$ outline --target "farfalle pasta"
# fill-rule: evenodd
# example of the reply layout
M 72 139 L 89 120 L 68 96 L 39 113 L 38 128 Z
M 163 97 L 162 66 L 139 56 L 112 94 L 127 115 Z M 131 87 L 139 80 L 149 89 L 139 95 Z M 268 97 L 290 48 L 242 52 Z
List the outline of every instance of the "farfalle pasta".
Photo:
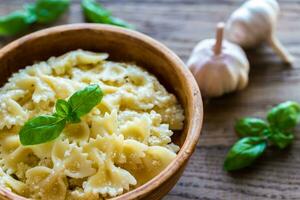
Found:
M 132 63 L 123 63 L 108 61 L 108 54 L 77 50 L 65 54 L 59 57 L 53 57 L 45 62 L 39 62 L 25 68 L 14 74 L 0 90 L 0 186 L 6 187 L 16 193 L 29 198 L 46 200 L 68 200 L 103 199 L 119 195 L 143 184 L 158 174 L 174 159 L 179 148 L 172 140 L 173 131 L 183 129 L 184 111 L 173 94 L 168 93 L 155 77 L 146 71 Z M 75 92 L 91 84 L 98 84 L 104 92 L 103 100 L 87 114 L 82 117 L 80 123 L 67 124 L 59 138 L 47 143 L 29 146 L 22 146 L 19 140 L 18 133 L 26 121 L 39 115 L 53 113 L 55 102 L 59 99 L 67 99 Z

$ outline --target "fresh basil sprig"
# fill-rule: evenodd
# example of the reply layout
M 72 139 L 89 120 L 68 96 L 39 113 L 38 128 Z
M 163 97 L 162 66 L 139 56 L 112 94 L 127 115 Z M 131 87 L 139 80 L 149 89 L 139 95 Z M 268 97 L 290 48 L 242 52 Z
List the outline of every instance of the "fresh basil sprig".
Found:
M 32 145 L 44 143 L 56 139 L 60 135 L 64 128 L 67 123 L 76 123 L 80 122 L 80 117 L 90 112 L 92 108 L 99 104 L 103 96 L 103 93 L 98 85 L 90 85 L 82 90 L 76 92 L 66 101 L 61 99 L 57 100 L 55 107 L 56 112 L 52 115 L 44 115 L 33 118 L 26 122 L 19 132 L 19 137 L 22 145 Z
M 238 121 L 235 126 L 236 131 L 242 139 L 236 142 L 233 146 L 229 151 L 224 162 L 224 169 L 227 171 L 231 171 L 241 169 L 246 167 L 252 164 L 258 157 L 262 155 L 266 148 L 269 143 L 274 145 L 281 149 L 285 148 L 293 142 L 294 136 L 292 130 L 300 121 L 300 104 L 296 102 L 291 101 L 287 101 L 278 105 L 270 110 L 267 114 L 267 122 L 261 119 L 255 118 L 244 118 Z
M 129 28 L 133 29 L 134 27 L 130 24 L 116 17 L 112 16 L 112 13 L 104 8 L 101 4 L 98 3 L 94 0 L 82 0 L 81 5 L 84 14 L 87 20 L 94 23 L 98 23 L 109 24 L 127 28 Z
M 2 17 L 0 17 L 0 36 L 7 36 L 12 35 L 25 31 L 30 25 L 30 24 L 34 23 L 36 19 L 35 16 L 26 11 L 16 11 Z
M 22 145 L 31 145 L 44 143 L 53 140 L 58 137 L 64 128 L 66 124 L 66 119 L 53 115 L 43 115 L 34 118 L 26 122 L 25 124 L 22 128 L 19 133 L 20 140 Z
M 35 23 L 50 23 L 54 21 L 59 18 L 62 13 L 68 8 L 70 4 L 70 0 L 38 0 L 34 3 L 25 5 L 23 10 L 13 12 L 5 16 L 0 17 L 0 36 L 7 36 L 14 35 L 20 33 L 24 31 L 31 25 Z
M 264 120 L 256 118 L 245 118 L 241 119 L 236 123 L 235 128 L 236 132 L 242 137 L 249 136 L 259 136 L 268 128 L 268 124 Z
M 286 130 L 290 129 L 294 127 L 299 123 L 300 119 L 300 106 L 298 103 L 290 101 L 280 104 L 272 109 L 267 113 L 267 119 L 271 126 L 277 127 L 280 130 Z
M 256 158 L 257 158 L 263 153 L 266 148 L 267 144 L 265 140 L 259 137 L 245 137 L 238 141 L 230 150 L 227 155 L 226 159 L 224 163 L 224 168 L 229 171 L 232 170 L 237 170 L 248 166 L 254 162 Z
M 36 16 L 36 22 L 38 23 L 42 23 L 42 24 L 54 22 L 56 20 L 64 13 L 69 6 L 70 4 L 70 0 L 36 0 L 36 2 L 32 4 L 28 4 L 27 7 L 27 8 L 32 14 Z

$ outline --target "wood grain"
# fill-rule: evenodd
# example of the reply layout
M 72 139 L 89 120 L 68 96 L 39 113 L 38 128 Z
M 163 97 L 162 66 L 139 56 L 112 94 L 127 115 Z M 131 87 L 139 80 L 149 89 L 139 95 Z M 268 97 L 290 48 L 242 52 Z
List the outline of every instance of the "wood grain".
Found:
M 247 52 L 251 63 L 250 84 L 244 91 L 206 102 L 204 127 L 197 149 L 189 163 L 186 170 L 174 189 L 166 196 L 164 200 L 186 200 L 190 199 L 211 200 L 226 199 L 224 200 L 280 199 L 295 200 L 300 198 L 300 127 L 296 131 L 298 135 L 296 140 L 288 150 L 284 151 L 273 149 L 268 150 L 254 166 L 237 173 L 229 174 L 222 170 L 223 159 L 230 146 L 235 142 L 237 138 L 233 131 L 233 126 L 236 119 L 245 116 L 251 116 L 264 117 L 266 109 L 285 100 L 295 100 L 300 102 L 300 38 L 300 0 L 280 0 L 279 2 L 282 10 L 278 27 L 278 36 L 281 41 L 296 58 L 294 68 L 290 68 L 281 63 L 279 58 L 266 46 Z M 243 0 L 114 0 L 101 1 L 118 16 L 123 18 L 136 25 L 138 30 L 147 34 L 162 42 L 177 53 L 186 62 L 194 45 L 200 40 L 214 36 L 215 23 L 227 19 L 231 12 L 241 4 Z M 79 22 L 83 21 L 80 11 L 79 0 L 75 0 L 68 14 L 54 24 L 61 24 Z M 22 0 L 0 0 L 0 13 L 3 14 L 20 7 Z M 2 38 L 0 44 L 3 45 L 15 38 Z M 31 31 L 43 28 L 36 25 Z

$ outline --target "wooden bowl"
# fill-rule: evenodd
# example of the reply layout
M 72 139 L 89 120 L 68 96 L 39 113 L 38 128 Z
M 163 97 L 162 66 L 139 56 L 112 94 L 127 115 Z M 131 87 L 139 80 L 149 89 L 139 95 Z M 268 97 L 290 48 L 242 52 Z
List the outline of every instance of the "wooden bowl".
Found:
M 184 108 L 185 112 L 185 123 L 184 130 L 174 134 L 173 141 L 178 144 L 181 148 L 176 158 L 165 170 L 148 182 L 141 186 L 124 194 L 114 198 L 115 200 L 126 199 L 145 199 L 149 200 L 160 199 L 169 192 L 178 180 L 195 148 L 199 138 L 203 117 L 203 107 L 200 92 L 196 83 L 192 75 L 181 60 L 170 50 L 160 43 L 143 34 L 130 30 L 106 25 L 86 24 L 74 24 L 70 25 L 65 25 L 47 29 L 30 34 L 15 41 L 4 47 L 0 51 L 0 85 L 3 85 L 13 73 L 26 66 L 34 63 L 34 61 L 42 61 L 47 59 L 52 56 L 58 56 L 72 50 L 81 49 L 99 52 L 108 52 L 110 55 L 109 59 L 116 61 L 126 61 L 133 62 L 145 68 L 156 76 L 159 80 L 169 91 L 174 93 Z M 3 188 L 0 188 L 0 198 L 15 199 L 25 199 L 14 194 Z

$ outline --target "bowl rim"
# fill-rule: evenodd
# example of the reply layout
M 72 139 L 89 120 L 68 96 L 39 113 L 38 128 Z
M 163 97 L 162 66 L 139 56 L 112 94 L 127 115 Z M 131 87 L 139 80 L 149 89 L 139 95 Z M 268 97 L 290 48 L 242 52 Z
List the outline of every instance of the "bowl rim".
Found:
M 203 120 L 203 105 L 200 90 L 193 76 L 180 58 L 163 44 L 152 38 L 142 33 L 132 30 L 109 25 L 86 23 L 78 23 L 74 24 L 62 25 L 48 28 L 28 34 L 8 44 L 0 49 L 0 60 L 2 56 L 27 42 L 43 37 L 47 37 L 47 35 L 60 33 L 65 31 L 88 30 L 94 30 L 107 31 L 125 35 L 129 37 L 145 43 L 151 46 L 164 55 L 165 59 L 172 63 L 183 76 L 184 80 L 187 84 L 188 94 L 189 97 L 187 105 L 192 107 L 192 112 L 190 122 L 188 129 L 187 135 L 184 142 L 174 160 L 161 172 L 153 178 L 144 184 L 119 196 L 111 198 L 115 200 L 128 199 L 139 199 L 158 188 L 162 184 L 172 177 L 175 173 L 183 168 L 194 151 L 198 142 L 201 132 Z

